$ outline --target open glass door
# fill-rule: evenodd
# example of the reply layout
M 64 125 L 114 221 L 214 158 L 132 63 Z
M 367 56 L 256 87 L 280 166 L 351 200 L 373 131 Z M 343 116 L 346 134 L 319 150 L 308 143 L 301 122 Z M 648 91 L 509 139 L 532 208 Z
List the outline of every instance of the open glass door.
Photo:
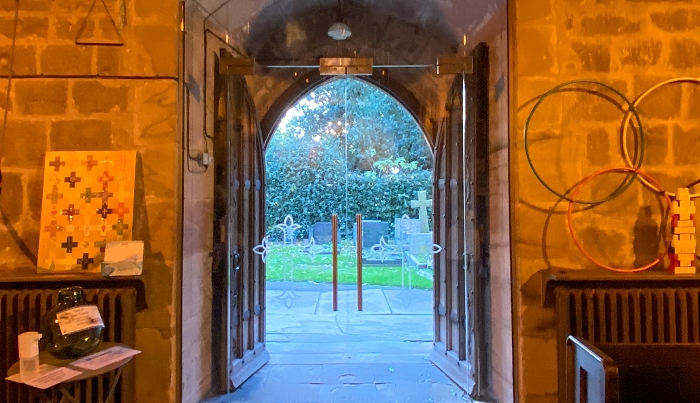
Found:
M 357 353 L 391 353 L 392 346 L 378 352 L 380 345 L 424 348 L 421 352 L 427 355 L 432 343 L 432 320 L 433 259 L 443 248 L 435 245 L 431 229 L 433 166 L 432 150 L 420 126 L 408 110 L 385 90 L 370 82 L 354 77 L 338 77 L 327 79 L 292 105 L 281 120 L 266 149 L 267 201 L 267 233 L 255 250 L 266 255 L 268 346 L 273 357 L 293 351 L 303 354 L 311 349 L 300 345 L 313 342 L 314 351 L 342 352 L 333 350 L 332 343 L 341 340 L 348 345 L 345 355 Z

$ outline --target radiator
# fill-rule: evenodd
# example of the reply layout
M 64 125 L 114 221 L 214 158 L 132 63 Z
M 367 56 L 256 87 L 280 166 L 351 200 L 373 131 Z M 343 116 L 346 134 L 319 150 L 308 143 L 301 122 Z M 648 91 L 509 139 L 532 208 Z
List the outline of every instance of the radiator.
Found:
M 640 288 L 618 289 L 572 289 L 558 288 L 556 292 L 559 326 L 570 335 L 579 336 L 595 344 L 626 343 L 700 343 L 700 328 L 699 324 L 700 306 L 700 288 Z
M 42 317 L 58 300 L 58 289 L 20 289 L 16 290 L 0 289 L 0 403 L 27 403 L 40 402 L 40 394 L 31 388 L 21 384 L 5 381 L 7 369 L 18 360 L 17 334 L 27 331 L 38 331 Z M 85 296 L 87 301 L 98 306 L 105 324 L 104 341 L 118 342 L 133 346 L 135 338 L 136 290 L 132 288 L 107 288 L 95 289 L 85 288 Z M 102 402 L 109 391 L 109 374 L 92 379 L 75 383 L 74 396 L 81 402 Z M 132 402 L 134 387 L 133 361 L 125 369 L 115 394 L 115 402 Z M 52 397 L 57 401 L 61 398 L 57 395 Z

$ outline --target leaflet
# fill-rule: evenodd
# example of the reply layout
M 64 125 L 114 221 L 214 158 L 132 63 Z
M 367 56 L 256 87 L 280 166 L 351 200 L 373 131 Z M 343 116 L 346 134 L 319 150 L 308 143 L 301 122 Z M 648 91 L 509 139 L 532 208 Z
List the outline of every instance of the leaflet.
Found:
M 28 380 L 23 380 L 19 374 L 18 374 L 5 378 L 7 380 L 19 383 L 24 383 L 30 386 L 41 389 L 46 389 L 71 379 L 81 374 L 82 372 L 65 367 L 57 367 L 46 364 L 42 364 L 39 368 L 39 372 L 37 376 Z
M 141 351 L 121 346 L 114 346 L 77 360 L 70 363 L 70 366 L 86 370 L 97 370 L 120 361 L 124 359 L 140 353 Z

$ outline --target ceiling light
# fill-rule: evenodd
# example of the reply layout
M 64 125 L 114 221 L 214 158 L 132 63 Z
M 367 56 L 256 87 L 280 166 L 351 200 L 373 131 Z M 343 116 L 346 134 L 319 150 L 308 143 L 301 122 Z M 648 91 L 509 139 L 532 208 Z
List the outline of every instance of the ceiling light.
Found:
M 328 30 L 328 36 L 336 40 L 344 40 L 350 37 L 352 33 L 350 27 L 344 23 L 339 21 L 333 24 Z

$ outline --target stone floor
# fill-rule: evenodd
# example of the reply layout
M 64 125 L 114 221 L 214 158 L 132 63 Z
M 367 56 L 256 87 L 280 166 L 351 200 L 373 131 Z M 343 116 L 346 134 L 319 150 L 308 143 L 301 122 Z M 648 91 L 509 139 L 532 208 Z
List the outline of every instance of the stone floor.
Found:
M 267 296 L 267 347 L 271 358 L 269 363 L 231 394 L 209 399 L 205 403 L 249 402 L 256 403 L 336 403 L 430 402 L 434 403 L 469 402 L 467 395 L 427 359 L 432 347 L 432 292 L 424 290 L 403 290 L 399 288 L 377 287 L 365 288 L 363 294 L 363 312 L 357 312 L 356 292 L 354 287 L 341 287 L 337 312 L 332 311 L 331 286 L 326 284 L 268 283 Z

